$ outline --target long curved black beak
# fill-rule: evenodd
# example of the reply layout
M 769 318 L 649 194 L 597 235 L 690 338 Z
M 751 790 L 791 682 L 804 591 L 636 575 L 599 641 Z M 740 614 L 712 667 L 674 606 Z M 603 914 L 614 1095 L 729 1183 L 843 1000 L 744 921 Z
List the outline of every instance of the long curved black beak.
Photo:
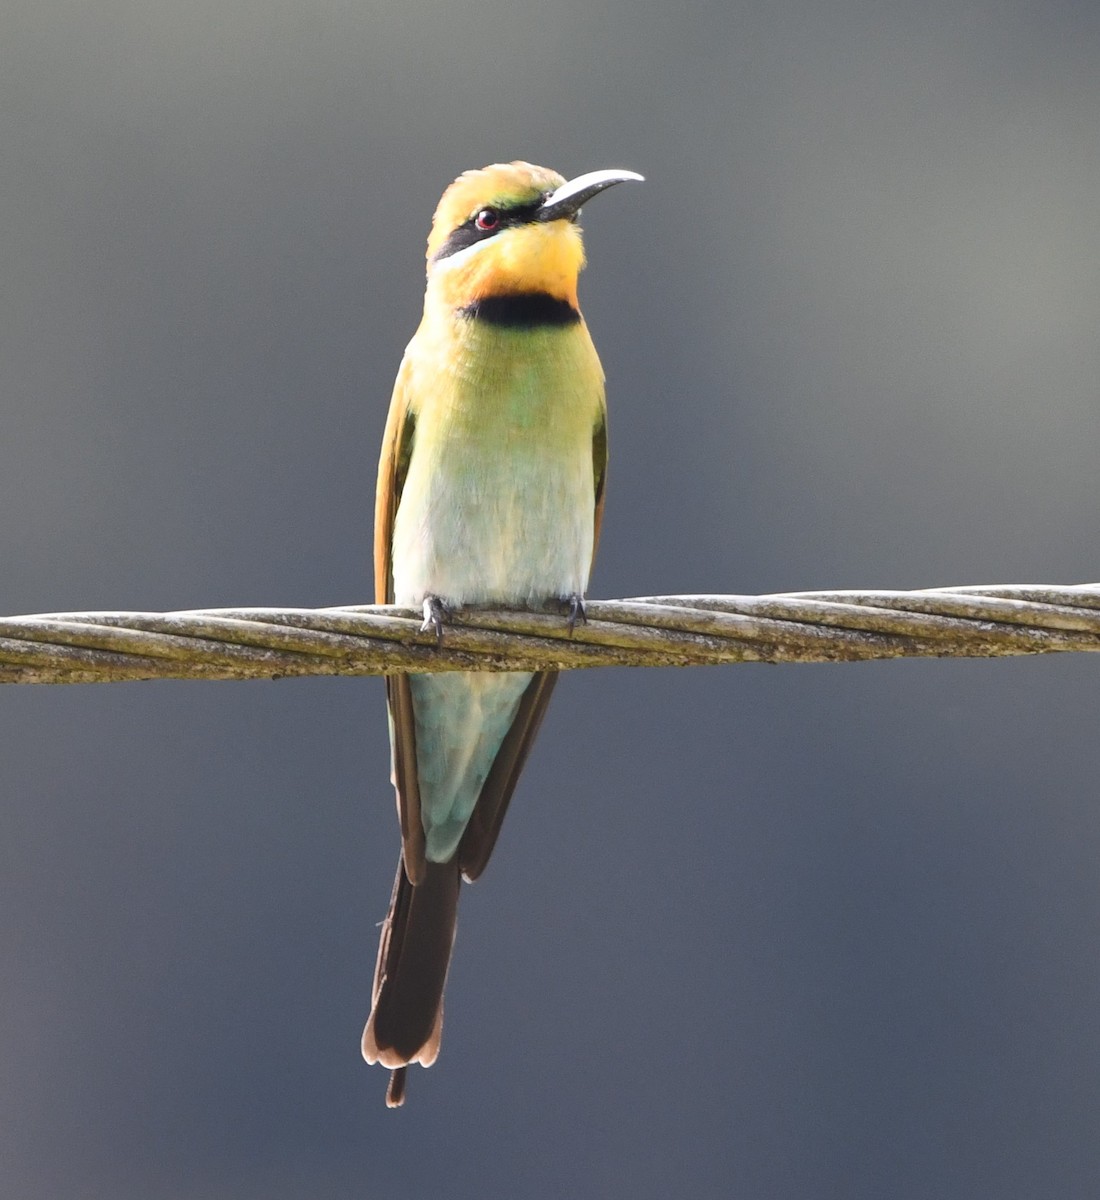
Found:
M 536 211 L 536 220 L 543 222 L 574 218 L 585 202 L 607 188 L 624 181 L 645 181 L 643 176 L 631 171 L 619 169 L 605 169 L 585 174 L 563 184 L 548 196 Z

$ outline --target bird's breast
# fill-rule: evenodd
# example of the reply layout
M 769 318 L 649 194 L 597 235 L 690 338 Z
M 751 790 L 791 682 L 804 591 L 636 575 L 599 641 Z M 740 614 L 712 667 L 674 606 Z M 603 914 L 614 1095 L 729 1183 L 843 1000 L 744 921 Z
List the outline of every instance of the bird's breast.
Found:
M 603 405 L 602 371 L 583 323 L 572 328 L 522 331 L 480 328 L 476 319 L 456 318 L 454 337 L 425 334 L 423 346 L 409 346 L 414 359 L 411 385 L 417 398 L 415 441 L 394 522 L 392 568 L 396 603 L 416 607 L 430 594 L 457 603 L 532 603 L 585 591 L 593 553 L 595 499 L 592 439 Z

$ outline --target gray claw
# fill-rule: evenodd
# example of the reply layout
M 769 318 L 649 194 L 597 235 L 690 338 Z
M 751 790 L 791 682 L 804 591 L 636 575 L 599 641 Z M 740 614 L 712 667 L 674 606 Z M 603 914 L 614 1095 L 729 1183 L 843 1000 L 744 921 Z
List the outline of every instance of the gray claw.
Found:
M 421 628 L 421 632 L 435 631 L 437 646 L 442 644 L 444 626 L 451 613 L 450 607 L 439 597 L 428 595 L 423 602 L 423 610 L 424 620 Z
M 567 609 L 567 627 L 570 634 L 572 634 L 578 621 L 582 624 L 587 624 L 587 618 L 584 598 L 580 593 L 575 593 L 562 599 Z

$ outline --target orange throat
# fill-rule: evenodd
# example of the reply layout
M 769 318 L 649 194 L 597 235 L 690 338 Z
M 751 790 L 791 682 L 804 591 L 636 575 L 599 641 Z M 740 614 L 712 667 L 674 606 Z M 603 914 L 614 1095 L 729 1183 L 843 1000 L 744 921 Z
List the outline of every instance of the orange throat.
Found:
M 562 220 L 540 225 L 526 225 L 502 233 L 488 242 L 433 264 L 429 269 L 428 290 L 435 293 L 450 308 L 464 308 L 487 298 L 517 294 L 544 294 L 577 308 L 577 277 L 585 262 L 580 229 L 576 224 Z

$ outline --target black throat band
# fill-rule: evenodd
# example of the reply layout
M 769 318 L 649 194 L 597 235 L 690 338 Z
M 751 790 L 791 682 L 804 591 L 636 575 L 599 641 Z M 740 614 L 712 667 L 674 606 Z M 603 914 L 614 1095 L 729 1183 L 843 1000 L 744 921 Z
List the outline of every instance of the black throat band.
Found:
M 463 315 L 495 327 L 522 330 L 550 327 L 563 327 L 577 324 L 580 320 L 580 313 L 567 301 L 542 292 L 504 294 L 486 297 L 459 310 Z

